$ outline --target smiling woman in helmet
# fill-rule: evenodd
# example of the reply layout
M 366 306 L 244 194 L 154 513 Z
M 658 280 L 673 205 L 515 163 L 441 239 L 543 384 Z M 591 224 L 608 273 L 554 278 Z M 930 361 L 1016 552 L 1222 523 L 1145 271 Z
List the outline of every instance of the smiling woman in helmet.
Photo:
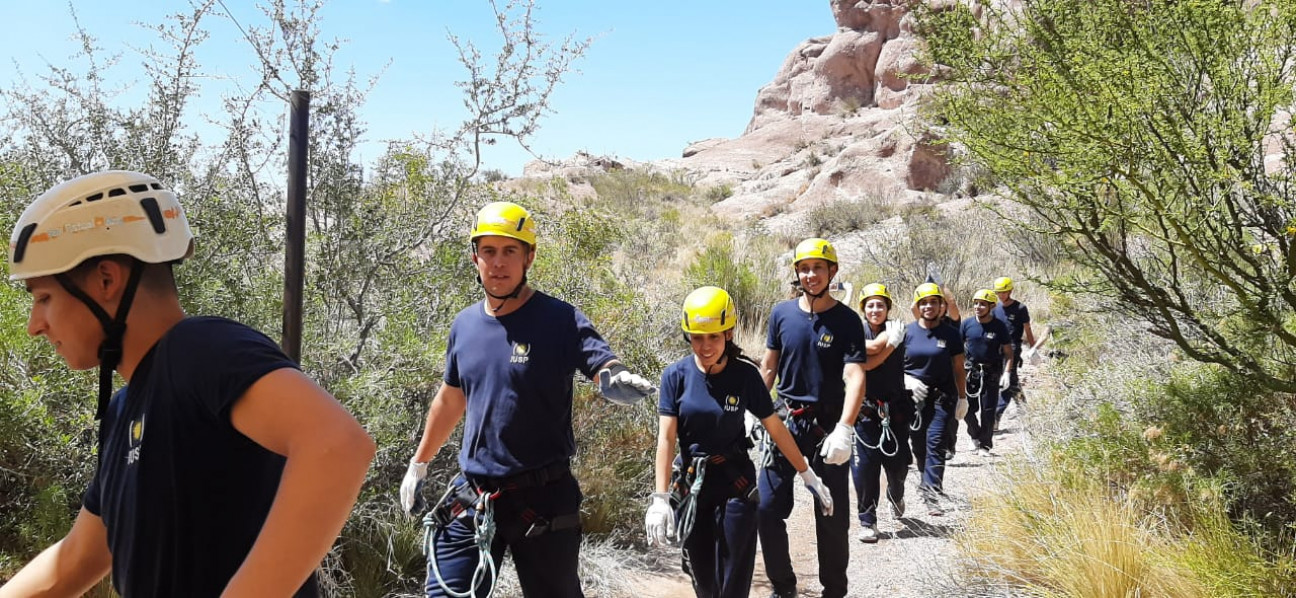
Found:
M 905 513 L 905 481 L 912 456 L 909 444 L 909 433 L 915 410 L 904 385 L 903 356 L 907 328 L 900 322 L 888 319 L 894 305 L 888 288 L 879 282 L 864 286 L 859 308 L 865 319 L 866 349 L 869 357 L 865 368 L 867 372 L 867 396 L 855 426 L 856 441 L 852 472 L 857 494 L 857 509 L 861 530 L 859 538 L 862 543 L 878 542 L 877 511 L 880 495 L 880 474 L 885 467 L 888 485 L 886 494 L 893 518 L 898 519 Z
M 766 388 L 775 388 L 776 375 L 778 398 L 789 408 L 787 426 L 802 452 L 810 458 L 812 467 L 829 488 L 834 504 L 843 505 L 849 498 L 848 465 L 852 453 L 854 426 L 865 393 L 865 356 L 863 327 L 857 313 L 828 294 L 839 267 L 836 250 L 826 239 L 812 238 L 800 242 L 795 249 L 792 266 L 802 295 L 774 305 L 769 318 L 765 353 L 760 366 Z M 786 521 L 793 508 L 794 467 L 784 454 L 778 453 L 760 470 L 760 505 L 759 532 L 766 570 L 776 596 L 795 596 L 797 580 L 790 558 Z M 837 508 L 830 515 L 815 509 L 820 581 L 824 586 L 824 596 L 835 598 L 846 595 L 850 521 L 848 509 Z
M 634 403 L 656 391 L 652 384 L 623 366 L 586 316 L 574 306 L 530 287 L 526 275 L 536 255 L 536 224 L 529 211 L 514 202 L 491 202 L 478 211 L 470 232 L 470 255 L 486 297 L 458 313 L 451 326 L 446 351 L 444 382 L 429 407 L 424 432 L 400 488 L 400 501 L 407 512 L 414 512 L 428 465 L 461 420 L 465 421 L 458 472 L 446 496 L 465 501 L 473 513 L 491 512 L 491 518 L 442 516 L 460 503 L 434 505 L 427 535 L 428 575 L 426 590 L 429 596 L 487 595 L 493 587 L 491 574 L 510 550 L 524 596 L 582 596 L 577 568 L 581 538 L 580 517 L 581 491 L 569 468 L 576 449 L 572 425 L 573 377 L 577 371 L 598 381 L 600 390 L 607 399 L 624 404 Z
M 313 573 L 334 542 L 353 505 L 376 447 L 362 427 L 328 394 L 307 377 L 265 336 L 232 320 L 184 315 L 170 267 L 192 253 L 192 235 L 176 195 L 151 176 L 127 171 L 106 171 L 77 178 L 51 189 L 28 206 L 13 229 L 9 249 L 10 279 L 23 281 L 34 299 L 27 332 L 47 338 L 72 369 L 100 368 L 98 467 L 69 535 L 34 559 L 0 590 L 2 596 L 81 595 L 111 570 L 114 589 L 123 596 L 319 595 Z M 109 400 L 114 369 L 128 384 Z
M 758 418 L 780 450 L 795 464 L 799 475 L 812 495 L 824 498 L 825 507 L 832 509 L 827 489 L 813 471 L 774 409 L 756 364 L 744 356 L 732 339 L 738 316 L 728 292 L 710 285 L 691 292 L 683 302 L 681 326 L 693 353 L 670 365 L 662 374 L 658 410 L 660 416 L 655 473 L 655 491 L 644 522 L 650 543 L 664 544 L 677 529 L 686 567 L 698 596 L 725 598 L 745 598 L 750 593 L 756 550 L 757 495 L 754 465 L 750 459 L 744 421 L 746 412 Z M 679 459 L 674 458 L 677 440 L 680 447 Z

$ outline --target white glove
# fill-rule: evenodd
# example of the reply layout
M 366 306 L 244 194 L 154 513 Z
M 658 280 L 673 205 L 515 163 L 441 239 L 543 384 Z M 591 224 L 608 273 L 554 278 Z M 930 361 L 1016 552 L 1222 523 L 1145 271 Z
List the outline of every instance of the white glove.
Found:
M 905 388 L 912 392 L 912 398 L 915 403 L 920 405 L 924 403 L 927 397 L 928 391 L 927 385 L 917 378 L 906 373 L 904 380 Z
M 958 420 L 963 420 L 967 414 L 969 406 L 968 401 L 966 397 L 960 397 L 957 402 L 955 412 L 955 418 Z
M 823 443 L 820 453 L 824 458 L 824 462 L 829 465 L 840 465 L 849 461 L 852 454 L 854 431 L 850 426 L 839 422 Z
M 402 507 L 407 514 L 414 515 L 414 509 L 421 485 L 427 474 L 428 463 L 411 461 L 401 485 L 399 494 Z
M 831 516 L 834 508 L 833 501 L 829 490 L 824 484 L 822 480 L 812 470 L 808 468 L 798 474 L 804 482 L 806 488 L 820 503 L 822 512 L 824 516 Z
M 599 371 L 598 375 L 600 392 L 608 399 L 616 403 L 626 405 L 633 404 L 654 393 L 657 389 L 646 379 L 629 371 L 625 366 L 618 363 Z
M 888 320 L 885 324 L 885 334 L 887 335 L 886 344 L 894 348 L 902 344 L 906 337 L 907 333 L 907 326 L 892 320 Z
M 1010 385 L 1011 375 L 1011 371 L 1005 370 L 1001 375 L 999 382 L 999 389 L 1003 391 L 1008 389 Z
M 1022 357 L 1023 361 L 1037 366 L 1039 360 L 1039 356 L 1038 352 L 1034 346 L 1030 346 L 1023 350 Z
M 669 505 L 669 495 L 665 493 L 652 493 L 651 498 L 651 503 L 645 515 L 645 526 L 646 534 L 649 545 L 665 545 L 675 534 L 675 519 L 674 514 Z

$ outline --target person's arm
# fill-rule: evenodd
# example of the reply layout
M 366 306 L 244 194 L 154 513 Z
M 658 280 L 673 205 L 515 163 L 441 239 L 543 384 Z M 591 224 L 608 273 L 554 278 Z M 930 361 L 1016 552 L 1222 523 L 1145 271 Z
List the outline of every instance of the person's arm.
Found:
M 233 406 L 229 417 L 234 427 L 254 442 L 286 459 L 278 490 L 256 541 L 224 591 L 223 596 L 245 596 L 260 595 L 289 596 L 299 589 L 330 549 L 352 509 L 377 447 L 362 426 L 326 391 L 297 369 L 286 368 L 273 371 L 254 383 Z
M 0 587 L 0 598 L 51 597 L 65 596 L 72 597 L 83 595 L 110 572 L 112 561 L 107 542 L 106 528 L 99 517 L 82 508 L 79 512 L 69 533 L 62 539 L 43 551 L 23 568 L 7 583 Z
M 466 412 L 466 398 L 461 388 L 442 384 L 430 405 L 422 437 L 411 461 L 422 463 L 430 462 L 443 446 Z
M 945 302 L 948 307 L 947 314 L 956 324 L 962 320 L 960 311 L 957 303 L 952 294 L 946 287 L 942 286 L 941 289 Z
M 879 339 L 868 340 L 866 344 L 866 349 L 868 357 L 867 361 L 862 365 L 865 372 L 871 371 L 882 365 L 897 348 L 887 343 L 885 337 L 881 341 L 883 346 L 874 354 L 871 345 Z
M 675 447 L 677 440 L 678 418 L 674 416 L 662 415 L 659 418 L 659 428 L 655 464 L 655 478 L 654 491 L 658 493 L 669 493 L 669 487 L 672 463 L 675 457 Z
M 1030 323 L 1027 322 L 1023 324 L 1023 338 L 1025 341 L 1027 347 L 1034 347 L 1036 342 Z
M 960 353 L 952 357 L 953 376 L 959 398 L 966 397 L 966 377 L 964 373 L 965 363 L 965 355 Z
M 862 363 L 844 363 L 845 384 L 845 400 L 841 417 L 840 423 L 849 427 L 853 428 L 860 409 L 863 403 L 866 390 L 866 365 Z
M 1014 352 L 1012 344 L 1007 342 L 1002 345 L 1003 367 L 1005 372 L 1010 372 L 1013 370 L 1014 362 Z
M 871 358 L 880 354 L 888 348 L 888 340 L 887 336 L 884 332 L 876 338 L 865 340 L 865 350 L 866 354 L 869 358 L 869 362 L 875 361 Z
M 776 377 L 780 354 L 779 350 L 767 349 L 762 359 L 761 363 L 760 372 L 767 391 L 773 388 Z

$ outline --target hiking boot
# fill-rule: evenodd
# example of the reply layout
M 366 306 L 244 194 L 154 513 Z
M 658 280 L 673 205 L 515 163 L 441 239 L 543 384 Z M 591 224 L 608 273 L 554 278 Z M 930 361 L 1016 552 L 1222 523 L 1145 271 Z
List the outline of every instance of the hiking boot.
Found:
M 793 590 L 786 592 L 780 592 L 776 590 L 771 594 L 769 598 L 797 598 L 797 594 L 795 590 Z
M 944 453 L 945 461 L 949 462 L 953 460 L 956 454 L 956 450 L 952 447 L 945 449 Z
M 903 517 L 905 512 L 905 502 L 903 498 L 898 501 L 891 501 L 888 496 L 888 501 L 890 502 L 892 515 L 895 519 L 899 519 Z
M 876 526 L 863 526 L 859 535 L 859 541 L 870 544 L 879 542 L 879 535 Z
M 983 458 L 987 458 L 992 456 L 990 449 L 983 447 L 976 449 L 976 455 Z

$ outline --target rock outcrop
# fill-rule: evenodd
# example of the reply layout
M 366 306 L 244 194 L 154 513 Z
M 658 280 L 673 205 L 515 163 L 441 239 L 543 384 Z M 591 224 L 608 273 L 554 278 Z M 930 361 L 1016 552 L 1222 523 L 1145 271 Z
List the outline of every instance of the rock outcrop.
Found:
M 708 139 L 687 146 L 680 159 L 657 162 L 658 166 L 682 168 L 698 173 L 700 185 L 728 185 L 733 193 L 713 208 L 733 216 L 777 219 L 826 202 L 857 200 L 868 193 L 899 202 L 918 200 L 928 191 L 949 190 L 950 162 L 938 133 L 918 124 L 916 106 L 931 89 L 932 76 L 919 59 L 923 42 L 913 34 L 908 0 L 830 0 L 829 5 L 838 28 L 834 34 L 806 40 L 790 53 L 772 81 L 758 91 L 753 115 L 743 135 L 733 139 Z

